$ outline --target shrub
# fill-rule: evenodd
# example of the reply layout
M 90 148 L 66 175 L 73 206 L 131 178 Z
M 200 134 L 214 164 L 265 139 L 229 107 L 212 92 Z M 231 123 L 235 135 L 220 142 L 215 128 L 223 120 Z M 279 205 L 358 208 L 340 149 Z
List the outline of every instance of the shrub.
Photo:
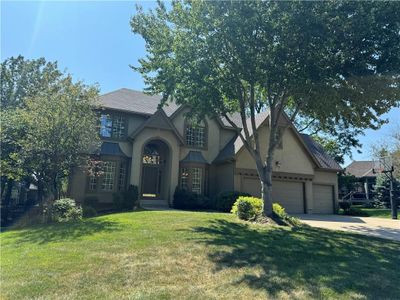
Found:
M 127 190 L 119 193 L 114 193 L 113 196 L 113 200 L 114 208 L 117 210 L 128 210 L 135 209 L 140 206 L 139 205 L 138 189 L 137 186 L 131 185 L 130 185 Z
M 342 201 L 344 202 L 339 202 L 339 207 L 345 211 L 348 211 L 350 209 L 351 205 L 351 203 L 350 202 L 346 202 Z
M 177 209 L 208 209 L 212 207 L 211 199 L 205 196 L 199 195 L 190 191 L 185 190 L 178 187 L 175 190 L 174 196 L 173 207 Z
M 218 194 L 215 199 L 214 208 L 219 211 L 224 212 L 230 212 L 236 200 L 241 196 L 252 196 L 250 195 L 251 194 L 234 191 L 226 191 Z
M 290 214 L 287 214 L 285 210 L 281 205 L 277 203 L 273 203 L 273 213 L 274 217 L 279 219 L 281 221 L 287 225 L 297 226 L 298 225 L 301 223 L 299 219 L 289 215 Z
M 76 203 L 74 199 L 66 198 L 63 199 L 55 200 L 50 209 L 50 220 L 56 222 L 62 222 L 77 221 L 82 219 L 82 209 L 81 207 L 76 205 Z
M 83 206 L 82 211 L 83 217 L 88 218 L 97 216 L 97 212 L 96 209 L 90 206 Z
M 362 210 L 358 208 L 351 207 L 347 210 L 344 210 L 343 213 L 344 215 L 355 216 L 365 217 L 369 216 L 367 212 L 363 211 Z
M 261 199 L 253 197 L 240 196 L 235 202 L 232 208 L 231 212 L 235 214 L 240 218 L 238 219 L 247 220 L 253 220 L 260 216 L 262 212 L 263 202 Z

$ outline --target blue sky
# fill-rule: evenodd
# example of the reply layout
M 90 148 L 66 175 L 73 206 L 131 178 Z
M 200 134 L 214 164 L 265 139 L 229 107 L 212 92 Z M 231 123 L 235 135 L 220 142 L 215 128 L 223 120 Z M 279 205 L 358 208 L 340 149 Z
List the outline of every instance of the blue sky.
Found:
M 45 57 L 49 61 L 58 61 L 61 69 L 65 69 L 77 79 L 82 80 L 89 84 L 98 83 L 103 94 L 122 87 L 142 90 L 144 86 L 141 76 L 132 70 L 128 65 L 138 65 L 138 59 L 145 55 L 144 40 L 130 32 L 129 18 L 135 13 L 135 2 L 147 8 L 156 6 L 154 1 L 138 2 L 72 1 L 68 2 L 54 1 L 29 2 L 23 1 L 1 1 L 1 60 L 11 56 L 23 55 L 27 58 Z M 364 137 L 359 138 L 363 144 L 362 153 L 358 154 L 355 150 L 353 155 L 355 160 L 370 159 L 370 145 L 389 139 L 390 132 L 400 125 L 400 108 L 395 108 L 384 116 L 390 122 L 377 131 L 367 130 Z M 348 157 L 346 163 L 351 161 Z

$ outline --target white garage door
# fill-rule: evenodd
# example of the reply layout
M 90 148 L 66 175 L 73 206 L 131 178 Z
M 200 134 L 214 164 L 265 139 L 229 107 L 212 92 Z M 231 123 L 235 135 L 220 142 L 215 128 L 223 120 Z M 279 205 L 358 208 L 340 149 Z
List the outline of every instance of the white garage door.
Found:
M 333 212 L 333 186 L 326 185 L 322 185 L 314 184 L 313 187 L 313 213 L 322 214 L 332 214 Z
M 273 201 L 278 203 L 282 205 L 288 213 L 304 213 L 304 202 L 303 183 L 299 182 L 279 181 L 273 181 L 272 189 Z

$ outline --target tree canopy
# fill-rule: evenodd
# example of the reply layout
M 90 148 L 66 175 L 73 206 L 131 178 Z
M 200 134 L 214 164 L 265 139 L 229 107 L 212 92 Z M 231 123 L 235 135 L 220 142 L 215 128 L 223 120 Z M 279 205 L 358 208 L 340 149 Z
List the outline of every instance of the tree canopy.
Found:
M 264 204 L 264 213 L 269 216 L 272 212 L 272 178 L 273 156 L 281 135 L 278 129 L 280 116 L 285 112 L 292 121 L 299 117 L 308 120 L 315 120 L 324 130 L 333 134 L 356 132 L 360 129 L 378 127 L 384 122 L 380 116 L 399 103 L 400 63 L 400 2 L 338 2 L 274 1 L 175 1 L 168 9 L 161 1 L 154 11 L 145 11 L 139 7 L 131 22 L 133 32 L 141 35 L 145 39 L 147 55 L 135 69 L 143 75 L 149 93 L 163 95 L 163 103 L 171 100 L 191 106 L 193 114 L 213 116 L 224 116 L 238 131 L 239 136 L 255 161 L 260 179 Z M 268 108 L 270 132 L 266 157 L 261 157 L 259 139 L 255 123 L 255 114 Z M 232 121 L 230 114 L 240 112 L 242 123 L 239 129 Z
M 42 58 L 35 60 L 26 60 L 20 56 L 5 60 L 1 66 L 1 73 L 7 75 L 2 78 L 2 89 L 1 102 L 4 107 L 1 113 L 2 127 L 0 131 L 2 146 L 1 164 L 2 172 L 2 182 L 8 181 L 10 189 L 13 180 L 20 180 L 26 177 L 34 178 L 40 189 L 52 193 L 55 197 L 60 189 L 61 181 L 69 175 L 74 167 L 81 165 L 87 157 L 98 145 L 97 115 L 94 111 L 99 90 L 94 86 L 87 86 L 80 82 L 73 82 L 72 77 L 58 70 L 56 62 L 51 63 Z

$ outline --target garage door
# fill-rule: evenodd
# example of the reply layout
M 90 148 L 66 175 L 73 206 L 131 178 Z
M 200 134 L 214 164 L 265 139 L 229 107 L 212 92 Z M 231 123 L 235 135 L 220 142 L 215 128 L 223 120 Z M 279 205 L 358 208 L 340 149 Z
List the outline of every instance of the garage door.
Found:
M 299 182 L 279 181 L 273 181 L 272 191 L 273 201 L 279 203 L 285 208 L 288 213 L 304 213 L 303 187 L 303 183 Z M 242 191 L 250 194 L 256 197 L 260 197 L 261 193 L 261 188 L 259 179 L 248 177 L 242 177 Z
M 333 212 L 333 186 L 326 185 L 322 185 L 314 184 L 313 187 L 313 213 L 322 214 L 332 214 Z
M 304 202 L 303 183 L 299 182 L 279 181 L 273 181 L 272 192 L 273 198 L 273 202 L 276 202 L 282 205 L 288 213 L 304 213 Z
M 261 184 L 259 179 L 258 178 L 250 177 L 243 177 L 242 180 L 243 185 L 242 186 L 242 192 L 248 193 L 249 194 L 255 197 L 261 197 Z

